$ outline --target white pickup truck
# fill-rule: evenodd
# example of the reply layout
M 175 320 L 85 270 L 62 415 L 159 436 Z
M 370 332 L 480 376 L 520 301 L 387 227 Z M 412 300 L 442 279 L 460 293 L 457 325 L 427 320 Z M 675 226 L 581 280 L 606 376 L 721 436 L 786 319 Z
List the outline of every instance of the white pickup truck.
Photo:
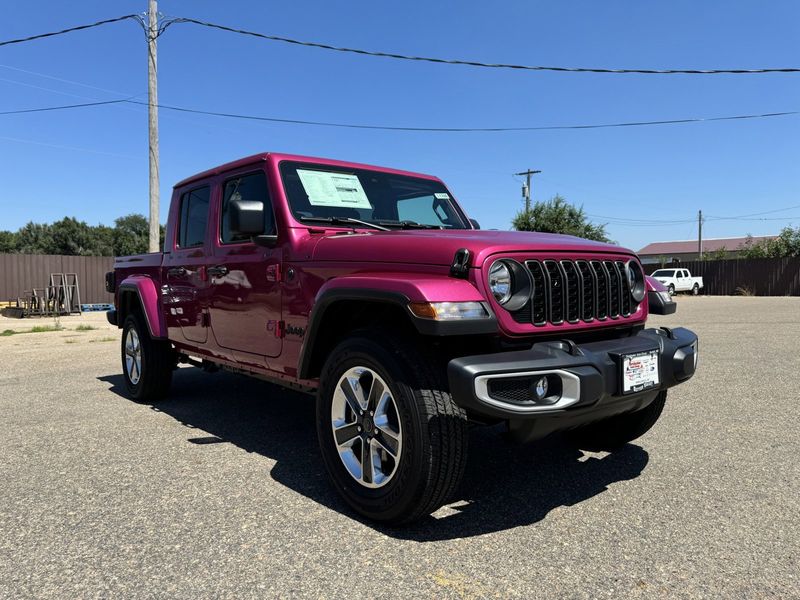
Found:
M 687 269 L 677 268 L 668 268 L 656 270 L 651 276 L 660 282 L 668 288 L 670 295 L 673 295 L 678 292 L 690 292 L 694 295 L 698 295 L 700 291 L 704 286 L 702 277 L 693 277 Z

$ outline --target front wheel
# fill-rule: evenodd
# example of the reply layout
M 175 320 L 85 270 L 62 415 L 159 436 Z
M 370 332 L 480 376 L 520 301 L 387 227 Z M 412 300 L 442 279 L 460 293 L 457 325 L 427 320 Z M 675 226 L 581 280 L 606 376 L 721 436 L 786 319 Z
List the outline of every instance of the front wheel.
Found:
M 333 484 L 346 501 L 359 513 L 371 519 L 392 524 L 410 523 L 434 511 L 442 505 L 455 490 L 463 474 L 467 448 L 467 422 L 465 412 L 455 404 L 443 383 L 443 373 L 421 357 L 419 349 L 413 344 L 394 340 L 391 335 L 382 335 L 380 345 L 368 337 L 356 335 L 340 343 L 331 354 L 323 369 L 317 404 L 317 427 L 322 456 Z
M 146 324 L 139 313 L 130 313 L 123 323 L 121 353 L 124 383 L 129 396 L 138 402 L 152 402 L 160 400 L 166 395 L 171 384 L 172 373 L 175 363 L 175 353 L 168 341 L 153 339 L 150 335 Z
M 644 434 L 654 426 L 663 411 L 667 395 L 665 389 L 645 408 L 637 411 L 613 416 L 579 428 L 568 433 L 569 438 L 577 447 L 589 450 L 612 450 L 620 447 Z

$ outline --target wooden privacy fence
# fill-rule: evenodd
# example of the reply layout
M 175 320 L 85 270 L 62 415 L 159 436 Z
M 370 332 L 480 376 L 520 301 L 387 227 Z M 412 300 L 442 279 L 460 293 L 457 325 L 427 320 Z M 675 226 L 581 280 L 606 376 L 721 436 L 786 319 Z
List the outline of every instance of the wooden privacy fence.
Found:
M 114 257 L 44 255 L 0 254 L 0 302 L 13 301 L 23 295 L 23 291 L 45 287 L 51 273 L 77 273 L 82 303 L 104 303 L 113 302 L 113 296 L 105 291 L 105 273 L 113 269 Z
M 701 293 L 708 295 L 726 295 L 749 294 L 761 296 L 800 296 L 800 257 L 775 259 L 744 259 L 688 261 L 677 264 L 667 264 L 662 268 L 686 268 L 694 275 L 703 276 L 704 288 Z M 661 267 L 657 265 L 644 265 L 646 272 L 650 274 Z

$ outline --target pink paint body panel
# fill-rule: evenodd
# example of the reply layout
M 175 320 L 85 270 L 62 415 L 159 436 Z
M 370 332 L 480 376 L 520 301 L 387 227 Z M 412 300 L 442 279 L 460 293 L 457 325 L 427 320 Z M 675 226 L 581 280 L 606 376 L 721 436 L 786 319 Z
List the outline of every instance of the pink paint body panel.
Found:
M 563 235 L 509 231 L 463 230 L 402 230 L 380 231 L 297 221 L 291 210 L 281 179 L 280 163 L 288 161 L 354 169 L 371 169 L 390 174 L 441 181 L 433 176 L 355 163 L 285 154 L 262 153 L 213 168 L 181 181 L 174 188 L 165 241 L 166 252 L 116 259 L 116 282 L 134 287 L 141 300 L 153 337 L 168 338 L 183 351 L 295 382 L 305 339 L 284 332 L 306 330 L 320 298 L 337 290 L 377 290 L 401 295 L 411 302 L 485 302 L 497 318 L 497 336 L 516 339 L 558 332 L 579 332 L 644 323 L 648 311 L 646 299 L 627 317 L 569 324 L 536 326 L 517 322 L 494 299 L 487 287 L 489 265 L 498 257 L 518 260 L 575 259 L 627 261 L 637 259 L 632 251 L 616 246 Z M 257 248 L 251 243 L 221 245 L 218 236 L 222 189 L 227 178 L 255 172 L 266 173 L 279 241 L 272 249 Z M 210 215 L 205 245 L 190 252 L 177 247 L 181 195 L 202 186 L 210 186 Z M 470 251 L 469 269 L 465 278 L 453 277 L 449 272 L 455 253 L 462 248 Z M 184 266 L 194 279 L 179 286 L 166 273 Z M 216 281 L 206 275 L 207 268 L 227 264 L 230 275 Z M 659 285 L 648 277 L 649 290 Z M 275 336 L 281 339 L 263 339 L 259 336 Z M 172 289 L 185 292 L 180 298 Z M 207 328 L 211 334 L 199 336 Z
M 124 291 L 135 289 L 144 312 L 150 334 L 154 338 L 164 339 L 168 337 L 167 331 L 156 282 L 152 279 L 144 275 L 132 275 L 125 278 L 120 285 L 120 290 Z

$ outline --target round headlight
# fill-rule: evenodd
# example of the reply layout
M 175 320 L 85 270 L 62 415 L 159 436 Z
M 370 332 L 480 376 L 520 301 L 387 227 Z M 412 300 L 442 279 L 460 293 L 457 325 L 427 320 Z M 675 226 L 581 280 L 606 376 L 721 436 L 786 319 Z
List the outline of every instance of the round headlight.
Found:
M 491 265 L 489 272 L 489 287 L 496 301 L 501 305 L 506 303 L 512 297 L 512 275 L 508 266 L 502 261 L 497 261 Z
M 631 260 L 626 264 L 626 271 L 629 283 L 630 291 L 632 298 L 636 303 L 640 303 L 644 299 L 646 291 L 645 278 L 642 268 L 638 262 L 639 261 Z

